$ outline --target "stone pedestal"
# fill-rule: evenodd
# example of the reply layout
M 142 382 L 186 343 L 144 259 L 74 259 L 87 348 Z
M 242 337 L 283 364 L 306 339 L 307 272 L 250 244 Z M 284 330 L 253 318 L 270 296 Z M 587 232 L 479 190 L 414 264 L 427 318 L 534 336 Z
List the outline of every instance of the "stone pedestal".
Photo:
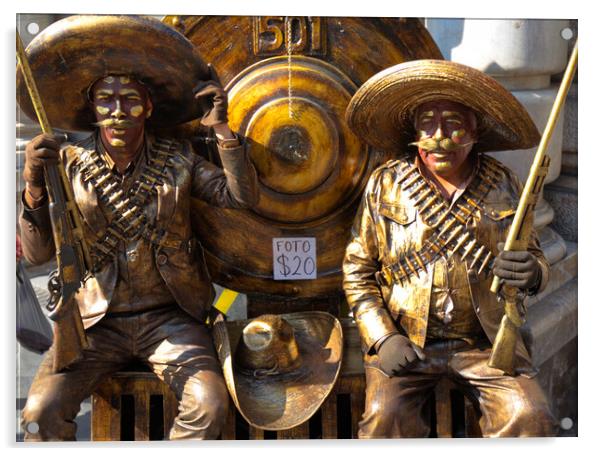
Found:
M 551 225 L 567 241 L 578 242 L 578 168 L 577 117 L 577 84 L 575 80 L 566 99 L 564 111 L 565 118 L 562 145 L 563 151 L 560 176 L 553 182 L 545 187 L 545 198 L 554 209 L 556 215 Z
M 523 19 L 507 20 L 485 19 L 455 20 L 427 19 L 426 26 L 447 59 L 465 64 L 481 70 L 494 77 L 510 90 L 532 90 L 550 87 L 551 75 L 563 71 L 566 64 L 567 42 L 561 37 L 561 31 L 570 25 L 568 20 L 528 20 Z

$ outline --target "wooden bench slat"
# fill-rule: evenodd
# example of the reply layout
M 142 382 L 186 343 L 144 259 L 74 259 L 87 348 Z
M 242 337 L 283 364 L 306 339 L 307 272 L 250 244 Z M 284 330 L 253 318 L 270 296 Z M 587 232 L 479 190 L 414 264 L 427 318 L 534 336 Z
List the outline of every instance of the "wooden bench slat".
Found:
M 337 414 L 337 392 L 333 390 L 321 407 L 322 415 L 322 439 L 335 439 L 338 437 L 337 426 L 338 421 Z
M 118 441 L 121 437 L 121 396 L 130 394 L 134 397 L 135 413 L 135 440 L 149 440 L 149 429 L 150 395 L 163 395 L 163 420 L 164 438 L 167 439 L 174 420 L 178 412 L 178 404 L 175 394 L 160 380 L 154 374 L 146 372 L 120 372 L 99 386 L 92 398 L 92 441 Z M 358 424 L 364 411 L 365 393 L 365 379 L 363 375 L 341 375 L 330 394 L 321 407 L 322 439 L 336 439 L 338 435 L 337 396 L 341 394 L 348 394 L 350 398 L 351 412 L 351 436 L 357 438 Z M 444 378 L 435 389 L 437 422 L 437 436 L 442 437 L 452 437 L 452 417 L 450 392 L 453 388 L 453 384 Z M 478 413 L 470 401 L 465 399 L 465 412 L 466 436 L 480 436 L 478 421 Z M 236 410 L 234 404 L 230 402 L 228 416 L 221 436 L 222 440 L 234 440 L 236 436 Z M 277 439 L 309 439 L 309 421 L 293 429 L 277 432 Z M 263 440 L 265 436 L 262 430 L 249 425 L 249 440 Z

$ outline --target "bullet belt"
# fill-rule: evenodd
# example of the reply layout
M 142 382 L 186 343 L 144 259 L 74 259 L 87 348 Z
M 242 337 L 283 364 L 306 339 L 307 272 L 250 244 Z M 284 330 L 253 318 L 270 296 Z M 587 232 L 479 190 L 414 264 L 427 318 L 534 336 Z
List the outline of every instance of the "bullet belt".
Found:
M 382 286 L 389 286 L 394 282 L 402 283 L 422 271 L 426 271 L 426 265 L 443 256 L 450 257 L 457 252 L 461 253 L 461 261 L 468 260 L 469 269 L 478 275 L 488 274 L 492 267 L 494 256 L 485 246 L 479 244 L 467 227 L 468 222 L 489 192 L 503 177 L 502 171 L 494 160 L 487 156 L 479 156 L 477 175 L 451 208 L 449 207 L 439 192 L 424 178 L 415 165 L 402 161 L 398 162 L 403 174 L 400 179 L 402 190 L 409 192 L 409 196 L 425 224 L 433 229 L 433 233 L 420 250 L 410 252 L 396 262 L 382 267 L 375 275 L 377 282 Z
M 142 171 L 127 193 L 123 190 L 121 184 L 95 149 L 84 149 L 78 157 L 85 181 L 90 181 L 94 187 L 100 201 L 106 205 L 112 214 L 111 222 L 103 235 L 98 238 L 90 248 L 90 252 L 94 266 L 94 272 L 98 271 L 115 256 L 120 241 L 130 242 L 143 236 L 157 240 L 159 236 L 153 234 L 155 230 L 152 222 L 147 220 L 143 210 L 149 199 L 153 189 L 162 185 L 166 176 L 166 170 L 171 164 L 171 158 L 177 145 L 175 141 L 157 139 L 151 144 L 152 157 Z

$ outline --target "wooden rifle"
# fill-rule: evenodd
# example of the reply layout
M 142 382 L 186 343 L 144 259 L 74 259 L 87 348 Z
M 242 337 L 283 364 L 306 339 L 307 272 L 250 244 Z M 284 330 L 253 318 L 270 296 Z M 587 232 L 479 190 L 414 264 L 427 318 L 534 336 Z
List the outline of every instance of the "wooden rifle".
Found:
M 520 198 L 518 207 L 504 245 L 504 251 L 518 251 L 527 250 L 532 227 L 526 220 L 532 220 L 532 214 L 539 197 L 548 170 L 550 159 L 545 153 L 570 86 L 577 64 L 577 41 L 566 69 L 557 95 L 535 156 L 526 182 Z M 494 276 L 490 291 L 498 295 L 498 299 L 504 302 L 504 315 L 494 341 L 488 365 L 501 370 L 510 375 L 514 375 L 515 369 L 515 350 L 520 328 L 525 321 L 525 312 L 523 306 L 524 295 L 515 288 L 504 285 L 498 276 Z
M 57 270 L 49 279 L 50 300 L 48 304 L 49 316 L 54 322 L 54 352 L 53 369 L 58 372 L 81 357 L 83 349 L 88 347 L 80 312 L 74 296 L 92 271 L 92 263 L 84 237 L 81 218 L 75 203 L 74 196 L 63 165 L 60 159 L 56 162 L 46 164 L 44 170 L 45 179 L 49 200 L 49 209 L 56 252 Z M 53 134 L 41 101 L 20 36 L 17 30 L 17 56 L 27 88 L 43 132 Z

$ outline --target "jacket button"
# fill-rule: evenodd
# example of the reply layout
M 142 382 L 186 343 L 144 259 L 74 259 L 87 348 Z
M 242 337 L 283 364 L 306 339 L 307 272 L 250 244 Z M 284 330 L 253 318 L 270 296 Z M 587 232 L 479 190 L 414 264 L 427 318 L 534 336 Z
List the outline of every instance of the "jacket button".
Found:
M 159 265 L 163 265 L 167 263 L 168 257 L 167 259 L 167 255 L 163 254 L 159 254 L 157 257 L 157 262 Z

